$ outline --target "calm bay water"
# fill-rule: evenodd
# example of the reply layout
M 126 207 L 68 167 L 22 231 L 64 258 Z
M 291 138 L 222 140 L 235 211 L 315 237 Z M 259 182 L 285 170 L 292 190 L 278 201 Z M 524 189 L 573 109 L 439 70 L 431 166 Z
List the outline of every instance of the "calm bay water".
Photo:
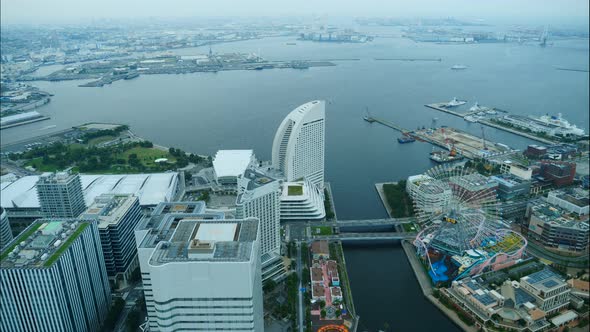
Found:
M 359 61 L 336 61 L 337 66 L 294 70 L 273 70 L 143 76 L 129 81 L 119 81 L 102 88 L 79 88 L 80 81 L 66 82 L 36 82 L 37 86 L 55 95 L 50 103 L 38 111 L 51 116 L 50 120 L 1 131 L 2 144 L 30 136 L 44 134 L 48 125 L 55 125 L 57 130 L 88 122 L 127 123 L 139 135 L 165 146 L 178 147 L 191 152 L 212 154 L 219 149 L 254 149 L 259 159 L 269 159 L 275 130 L 284 116 L 298 105 L 313 99 L 327 99 L 326 176 L 331 183 L 339 219 L 379 218 L 387 216 L 373 187 L 376 182 L 398 180 L 433 167 L 427 156 L 433 147 L 424 143 L 399 145 L 395 140 L 400 134 L 388 128 L 364 122 L 362 118 L 367 107 L 373 115 L 390 120 L 410 129 L 429 124 L 435 116 L 439 125 L 453 126 L 481 136 L 481 127 L 424 107 L 427 103 L 446 101 L 455 97 L 484 105 L 502 108 L 514 113 L 540 115 L 560 112 L 571 122 L 589 130 L 589 73 L 560 71 L 554 67 L 588 68 L 588 40 L 556 42 L 552 47 L 542 48 L 535 45 L 497 44 L 465 45 L 424 44 L 396 38 L 378 38 L 370 44 L 334 44 L 299 42 L 292 46 L 284 44 L 293 40 L 286 37 L 214 45 L 214 52 L 255 52 L 270 60 L 355 58 Z M 377 331 L 386 322 L 396 331 L 456 331 L 456 327 L 424 299 L 401 247 L 346 247 L 346 257 L 357 309 L 362 317 L 361 330 Z M 486 127 L 487 138 L 521 149 L 534 142 Z M 442 58 L 440 62 L 377 61 L 373 58 Z M 174 50 L 178 54 L 206 53 L 208 48 Z M 466 71 L 449 70 L 454 63 L 470 66 Z

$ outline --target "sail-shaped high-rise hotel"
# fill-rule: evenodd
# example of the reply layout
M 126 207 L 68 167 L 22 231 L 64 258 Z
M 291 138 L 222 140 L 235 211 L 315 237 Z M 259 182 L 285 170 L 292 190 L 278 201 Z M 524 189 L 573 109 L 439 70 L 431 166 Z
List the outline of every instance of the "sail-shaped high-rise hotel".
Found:
M 304 178 L 321 189 L 324 185 L 324 154 L 325 132 L 325 101 L 316 100 L 309 102 L 298 107 L 286 116 L 280 125 L 277 131 L 273 142 L 272 155 L 272 163 L 274 168 L 282 171 L 287 181 L 298 181 Z

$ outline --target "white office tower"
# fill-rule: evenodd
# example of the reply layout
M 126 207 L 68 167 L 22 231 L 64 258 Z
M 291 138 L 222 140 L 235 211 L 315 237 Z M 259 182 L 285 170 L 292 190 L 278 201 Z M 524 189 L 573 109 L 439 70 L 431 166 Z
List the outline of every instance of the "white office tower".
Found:
M 304 178 L 309 180 L 313 184 L 323 190 L 324 182 L 324 157 L 325 135 L 325 101 L 318 101 L 316 100 L 302 105 L 291 112 L 282 122 L 277 131 L 273 142 L 272 155 L 272 163 L 274 168 L 283 172 L 287 181 L 299 181 Z
M 263 331 L 263 307 L 258 219 L 253 218 L 229 220 L 223 219 L 223 214 L 169 213 L 153 215 L 142 222 L 136 231 L 139 246 L 138 253 L 144 286 L 150 331 L 170 332 L 175 331 Z
M 40 176 L 36 186 L 42 214 L 46 217 L 67 218 L 77 218 L 86 208 L 83 192 L 79 175 L 71 173 L 69 169 L 65 171 L 54 173 L 47 173 Z
M 90 220 L 66 219 L 39 219 L 29 226 L 2 251 L 0 265 L 0 288 L 1 292 L 0 305 L 0 330 L 9 332 L 52 331 L 98 331 L 106 318 L 111 300 L 111 295 L 100 243 L 100 239 L 96 223 Z
M 13 237 L 6 210 L 4 210 L 1 206 L 0 208 L 0 249 L 7 245 L 13 238 Z
M 314 185 L 308 180 L 294 182 L 285 182 L 282 187 L 280 209 L 280 217 L 282 222 L 295 221 L 306 221 L 321 220 L 326 216 L 323 196 L 320 188 Z
M 128 195 L 103 194 L 95 198 L 94 202 L 81 216 L 82 219 L 91 219 L 97 221 L 107 273 L 110 279 L 117 285 L 125 285 L 128 279 L 138 264 L 137 259 L 137 251 L 135 242 L 134 231 L 142 217 L 139 200 L 136 196 Z
M 251 217 L 259 219 L 262 274 L 263 282 L 269 279 L 277 281 L 285 277 L 286 270 L 280 255 L 281 244 L 280 237 L 280 200 L 281 190 L 279 181 L 257 170 L 247 169 L 244 173 L 238 180 L 238 194 L 236 202 L 236 217 L 240 219 Z

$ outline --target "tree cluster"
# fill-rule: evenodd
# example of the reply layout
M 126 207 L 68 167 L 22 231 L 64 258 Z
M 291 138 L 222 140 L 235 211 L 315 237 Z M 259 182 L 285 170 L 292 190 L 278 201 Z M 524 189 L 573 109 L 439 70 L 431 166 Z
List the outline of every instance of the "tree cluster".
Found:
M 409 217 L 414 215 L 414 212 L 411 198 L 406 191 L 406 180 L 402 180 L 395 184 L 384 184 L 383 189 L 385 196 L 386 200 L 391 208 L 392 217 L 397 218 Z

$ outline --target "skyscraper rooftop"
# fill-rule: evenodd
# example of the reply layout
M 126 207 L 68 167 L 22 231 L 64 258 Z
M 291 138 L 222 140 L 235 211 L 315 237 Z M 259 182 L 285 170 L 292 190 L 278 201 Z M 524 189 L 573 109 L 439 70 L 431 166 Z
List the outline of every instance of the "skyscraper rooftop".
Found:
M 90 220 L 67 219 L 40 219 L 33 223 L 16 238 L 8 244 L 6 248 L 2 252 L 0 261 L 2 268 L 10 268 L 14 267 L 25 268 L 48 268 L 66 250 L 91 222 Z

